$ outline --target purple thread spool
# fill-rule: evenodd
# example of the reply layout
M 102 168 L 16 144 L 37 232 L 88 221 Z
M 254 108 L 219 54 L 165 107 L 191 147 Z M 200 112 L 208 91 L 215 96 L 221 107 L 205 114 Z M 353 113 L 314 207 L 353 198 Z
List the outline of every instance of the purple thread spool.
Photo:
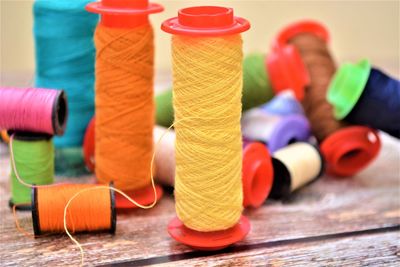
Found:
M 244 114 L 241 121 L 243 137 L 247 140 L 258 141 L 265 143 L 271 152 L 271 153 L 286 146 L 291 143 L 300 141 L 307 142 L 311 136 L 310 126 L 308 121 L 304 115 L 300 114 L 295 114 L 286 116 L 282 116 L 273 114 L 269 114 L 260 108 L 254 108 Z

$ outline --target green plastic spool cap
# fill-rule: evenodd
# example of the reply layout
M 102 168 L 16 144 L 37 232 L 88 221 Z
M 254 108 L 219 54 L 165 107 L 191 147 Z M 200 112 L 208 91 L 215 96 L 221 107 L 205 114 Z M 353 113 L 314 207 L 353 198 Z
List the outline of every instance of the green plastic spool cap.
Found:
M 356 64 L 352 64 L 348 63 L 342 65 L 336 72 L 330 84 L 327 95 L 328 102 L 332 104 L 334 108 L 334 115 L 336 119 L 342 119 L 347 116 L 356 104 L 362 93 L 365 87 L 369 77 L 371 66 L 368 60 L 364 59 Z

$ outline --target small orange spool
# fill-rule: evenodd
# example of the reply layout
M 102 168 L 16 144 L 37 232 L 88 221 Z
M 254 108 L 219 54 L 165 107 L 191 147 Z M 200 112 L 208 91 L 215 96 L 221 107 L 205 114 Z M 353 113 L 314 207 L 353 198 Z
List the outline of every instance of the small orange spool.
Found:
M 115 233 L 116 227 L 116 219 L 115 196 L 114 191 L 111 187 L 91 185 L 77 184 L 61 184 L 56 186 L 36 187 L 32 187 L 32 216 L 34 235 L 38 236 L 44 233 L 60 233 L 65 232 L 64 225 L 64 209 L 69 201 L 71 200 L 70 204 L 67 210 L 66 221 L 67 230 L 73 233 L 81 232 L 107 231 L 111 233 Z

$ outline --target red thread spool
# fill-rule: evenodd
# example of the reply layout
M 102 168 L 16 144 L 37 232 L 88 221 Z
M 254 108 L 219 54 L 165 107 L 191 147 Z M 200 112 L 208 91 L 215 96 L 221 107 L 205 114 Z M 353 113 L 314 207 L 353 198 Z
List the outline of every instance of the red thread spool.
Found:
M 374 130 L 367 127 L 352 126 L 348 127 L 345 125 L 335 121 L 332 114 L 330 120 L 335 126 L 335 130 L 331 131 L 327 134 L 319 134 L 319 140 L 321 144 L 321 150 L 327 163 L 327 169 L 328 173 L 340 176 L 351 176 L 367 166 L 377 155 L 380 149 L 380 142 L 379 137 Z M 290 25 L 283 29 L 277 36 L 273 45 L 273 51 L 280 51 L 290 45 L 295 45 L 293 40 L 298 36 L 306 34 L 310 35 L 326 44 L 330 41 L 329 33 L 325 26 L 317 22 L 309 20 L 305 20 Z M 309 52 L 316 47 L 309 48 L 303 45 L 298 47 L 300 54 Z M 304 62 L 310 66 L 316 62 Z M 305 99 L 310 102 L 307 95 L 307 90 Z M 328 88 L 329 84 L 326 84 L 326 91 Z M 374 136 L 372 139 L 366 136 Z M 309 77 L 312 79 L 317 79 L 314 77 Z M 307 114 L 310 118 L 310 114 Z
M 149 23 L 148 15 L 163 11 L 163 7 L 161 5 L 154 3 L 149 3 L 148 0 L 137 0 L 133 1 L 119 0 L 103 0 L 99 2 L 89 3 L 86 7 L 87 11 L 100 14 L 100 25 L 111 28 L 134 28 Z M 136 200 L 139 204 L 146 205 L 151 204 L 154 200 L 154 194 L 153 187 L 150 185 L 141 189 L 126 192 L 127 195 Z M 131 208 L 136 208 L 136 206 L 124 197 L 119 194 L 116 197 L 116 207 L 120 209 Z M 162 188 L 156 185 L 157 199 L 160 199 L 162 195 Z
M 234 17 L 233 10 L 230 8 L 210 6 L 203 6 L 199 7 L 192 7 L 179 10 L 178 16 L 167 20 L 162 24 L 161 29 L 168 33 L 196 37 L 218 37 L 227 35 L 238 34 L 247 30 L 251 27 L 248 21 L 242 18 Z M 246 217 L 242 216 L 236 225 L 229 229 L 219 231 L 207 232 L 200 232 L 188 228 L 177 218 L 171 221 L 168 227 L 169 234 L 176 240 L 192 247 L 203 250 L 216 250 L 221 249 L 241 240 L 245 237 L 250 229 L 250 225 Z

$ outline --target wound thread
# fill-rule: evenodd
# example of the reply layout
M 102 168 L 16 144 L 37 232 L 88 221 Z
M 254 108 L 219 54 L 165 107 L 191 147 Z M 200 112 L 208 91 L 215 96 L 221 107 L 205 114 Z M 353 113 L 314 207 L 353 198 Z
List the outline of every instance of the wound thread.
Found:
M 30 206 L 31 200 L 31 190 L 18 180 L 17 175 L 23 178 L 24 181 L 29 184 L 44 185 L 53 183 L 54 179 L 54 147 L 52 139 L 48 136 L 40 135 L 35 135 L 27 133 L 16 133 L 10 142 L 11 182 L 11 197 L 10 204 L 21 206 Z
M 96 146 L 95 153 L 96 163 L 95 170 L 97 178 L 101 183 L 114 182 L 116 188 L 128 191 L 142 188 L 150 184 L 150 167 L 153 150 L 153 141 L 152 134 L 154 122 L 153 81 L 154 72 L 153 67 L 154 50 L 153 41 L 153 30 L 150 23 L 130 29 L 109 28 L 100 24 L 96 29 L 95 40 L 97 53 L 96 58 L 96 103 L 95 142 Z
M 4 129 L 30 132 L 43 133 L 54 135 L 62 135 L 65 130 L 67 118 L 67 101 L 64 92 L 60 90 L 33 88 L 8 88 L 0 87 L 0 115 L 0 128 Z
M 40 235 L 46 233 L 60 233 L 65 231 L 64 224 L 64 209 L 69 201 L 76 195 L 68 207 L 66 217 L 66 224 L 68 231 L 72 233 L 81 232 L 106 231 L 114 233 L 116 228 L 116 214 L 114 196 L 114 191 L 106 187 L 100 187 L 95 185 L 71 184 L 64 184 L 50 187 L 32 187 L 32 210 L 33 226 L 35 235 Z
M 310 121 L 312 131 L 317 139 L 320 142 L 334 132 L 346 126 L 348 124 L 335 120 L 333 113 L 333 107 L 326 101 L 326 94 L 331 80 L 336 70 L 336 65 L 324 40 L 311 33 L 302 33 L 295 36 L 288 41 L 292 44 L 299 50 L 302 59 L 309 73 L 310 79 L 310 85 L 306 87 L 305 94 L 302 104 L 306 115 Z
M 265 66 L 265 55 L 261 53 L 253 53 L 244 57 L 243 64 L 243 81 L 242 110 L 245 111 L 249 109 L 260 105 L 270 100 L 274 94 Z M 173 124 L 174 117 L 174 113 L 172 99 L 172 89 L 168 89 L 155 97 L 156 107 L 156 123 L 167 128 Z
M 321 176 L 323 171 L 323 160 L 318 148 L 308 143 L 299 142 L 290 145 L 277 151 L 273 154 L 274 180 L 270 196 L 277 199 L 286 198 L 293 192 Z
M 65 134 L 61 137 L 55 137 L 54 141 L 56 148 L 81 146 L 85 129 L 94 111 L 94 52 L 93 37 L 94 29 L 98 19 L 96 15 L 85 12 L 84 7 L 90 0 L 35 0 L 33 8 L 34 22 L 34 35 L 36 58 L 36 69 L 35 86 L 41 88 L 60 88 L 64 90 L 68 96 L 69 112 L 69 122 L 66 128 Z
M 242 168 L 242 145 L 240 125 L 242 77 L 242 40 L 240 34 L 235 34 L 222 37 L 191 37 L 176 35 L 172 36 L 173 74 L 173 86 L 174 90 L 173 99 L 175 114 L 176 152 L 175 198 L 177 215 L 187 228 L 202 232 L 209 232 L 227 229 L 235 225 L 241 217 L 243 199 L 241 173 Z

